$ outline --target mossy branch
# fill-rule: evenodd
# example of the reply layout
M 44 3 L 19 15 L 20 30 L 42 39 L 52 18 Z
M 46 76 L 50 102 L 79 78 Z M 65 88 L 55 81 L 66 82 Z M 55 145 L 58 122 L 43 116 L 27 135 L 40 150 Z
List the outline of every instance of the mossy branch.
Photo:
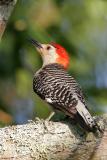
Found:
M 8 159 L 29 160 L 34 160 L 32 159 L 41 160 L 87 160 L 91 158 L 91 160 L 99 160 L 103 157 L 105 157 L 105 160 L 107 159 L 107 129 L 106 131 L 107 125 L 107 115 L 103 115 L 103 116 L 98 118 L 98 122 L 100 119 L 100 123 L 102 123 L 105 127 L 105 129 L 104 134 L 96 135 L 92 133 L 85 133 L 81 130 L 76 125 L 58 122 L 54 122 L 50 121 L 51 122 L 41 120 L 39 121 L 33 121 L 28 123 L 28 124 L 12 126 L 7 127 L 3 128 L 0 129 L 0 159 Z

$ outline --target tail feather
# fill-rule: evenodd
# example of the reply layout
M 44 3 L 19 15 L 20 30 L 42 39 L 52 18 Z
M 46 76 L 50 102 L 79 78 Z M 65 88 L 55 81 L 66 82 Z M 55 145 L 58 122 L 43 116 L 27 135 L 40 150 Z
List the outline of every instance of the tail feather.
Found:
M 88 126 L 87 124 L 79 113 L 78 112 L 75 118 L 81 127 L 85 130 L 93 132 L 97 132 L 96 131 L 98 128 L 96 123 L 94 121 L 94 123 L 91 127 L 88 123 Z
M 80 125 L 84 126 L 83 125 L 87 127 L 89 131 L 90 130 L 94 130 L 92 129 L 97 127 L 95 127 L 96 125 L 96 124 L 93 118 L 84 104 L 79 100 L 78 99 L 78 103 L 76 107 L 77 111 L 77 117 L 80 119 L 78 121 L 83 124 Z

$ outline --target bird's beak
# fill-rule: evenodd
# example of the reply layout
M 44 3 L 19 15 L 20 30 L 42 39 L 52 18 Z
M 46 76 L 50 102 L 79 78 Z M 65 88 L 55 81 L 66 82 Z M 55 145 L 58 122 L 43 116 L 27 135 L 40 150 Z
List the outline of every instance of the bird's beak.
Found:
M 35 40 L 31 38 L 27 40 L 32 44 L 38 49 L 39 49 L 39 50 L 43 48 L 41 43 L 36 40 Z

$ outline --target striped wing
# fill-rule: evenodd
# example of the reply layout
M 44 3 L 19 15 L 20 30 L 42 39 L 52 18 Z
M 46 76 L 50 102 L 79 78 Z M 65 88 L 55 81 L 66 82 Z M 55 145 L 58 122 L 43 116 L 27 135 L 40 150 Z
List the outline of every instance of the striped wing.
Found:
M 77 83 L 74 79 L 74 78 L 69 75 L 64 69 L 64 68 L 59 65 L 55 64 L 56 65 L 48 65 L 43 68 L 34 79 L 33 84 L 34 91 L 43 99 L 45 100 L 55 108 L 63 112 L 73 118 L 78 113 L 84 120 L 87 124 L 91 123 L 90 126 L 93 122 L 93 120 L 91 116 L 86 107 L 84 97 L 82 93 L 81 89 Z

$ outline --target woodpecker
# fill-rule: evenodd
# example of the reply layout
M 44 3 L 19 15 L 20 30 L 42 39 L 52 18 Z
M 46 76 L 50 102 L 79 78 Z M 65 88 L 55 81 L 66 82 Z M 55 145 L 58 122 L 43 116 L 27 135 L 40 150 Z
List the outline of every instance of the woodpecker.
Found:
M 67 71 L 70 61 L 70 59 L 66 50 L 60 45 L 56 43 L 44 44 L 41 43 L 36 40 L 30 38 L 30 42 L 34 45 L 41 56 L 43 61 L 43 65 L 42 66 L 34 75 L 33 84 L 33 88 L 34 92 L 38 95 L 50 105 L 52 106 L 54 111 L 58 111 L 57 110 L 61 111 L 72 119 L 77 122 L 84 128 L 89 131 L 94 131 L 97 127 L 97 125 L 95 121 L 91 115 L 87 107 L 81 88 L 74 78 L 67 73 Z

